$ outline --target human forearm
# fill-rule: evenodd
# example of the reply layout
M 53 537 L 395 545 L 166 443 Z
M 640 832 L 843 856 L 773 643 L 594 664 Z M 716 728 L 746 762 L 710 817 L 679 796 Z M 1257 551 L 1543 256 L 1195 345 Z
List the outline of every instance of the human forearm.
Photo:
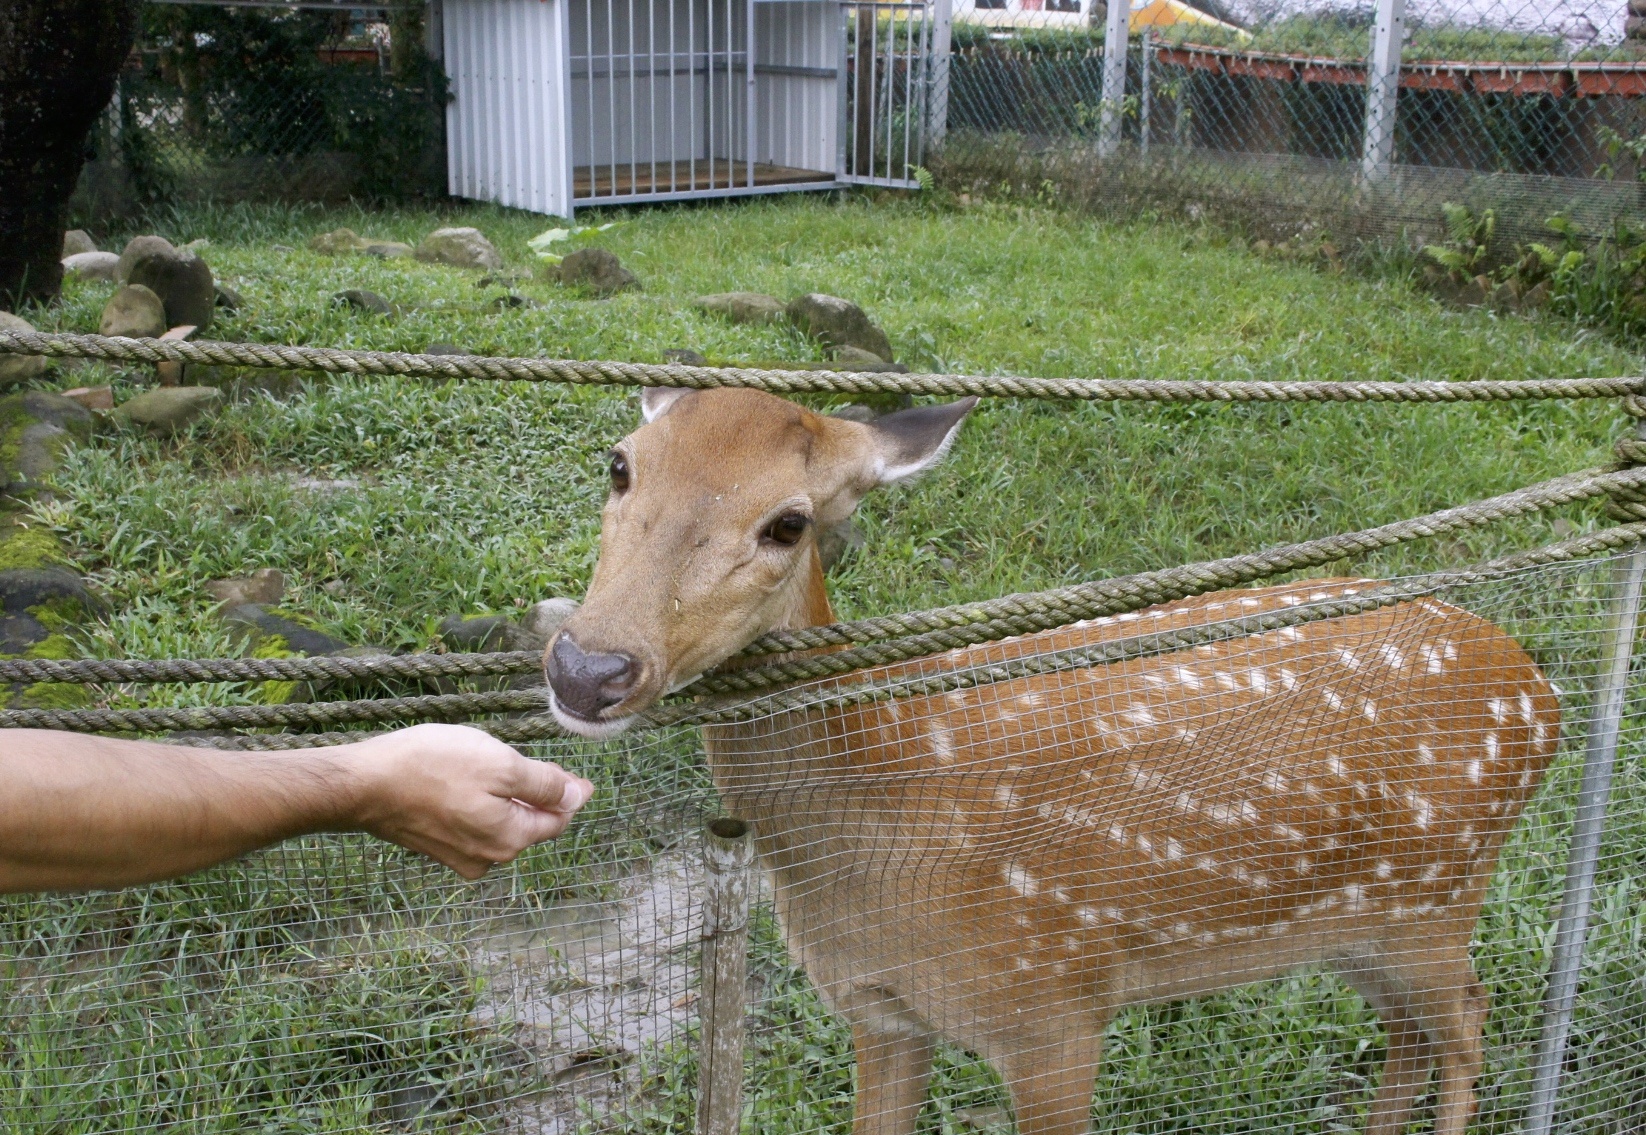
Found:
M 557 837 L 592 792 L 592 785 L 548 763 L 529 760 L 476 728 L 433 724 L 416 726 L 346 746 L 272 753 L 225 752 L 35 730 L 0 730 L 0 892 L 117 887 L 182 874 L 298 834 L 317 831 L 361 830 L 430 856 L 472 880 L 532 844 Z
M 30 730 L 0 731 L 0 891 L 114 887 L 182 874 L 300 833 L 349 826 L 367 788 L 361 775 L 358 746 L 284 753 L 239 753 Z

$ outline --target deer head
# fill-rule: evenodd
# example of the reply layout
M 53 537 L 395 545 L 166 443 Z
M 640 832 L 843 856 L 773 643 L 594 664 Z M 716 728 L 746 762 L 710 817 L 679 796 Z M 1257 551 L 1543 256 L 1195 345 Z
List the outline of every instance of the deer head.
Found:
M 600 554 L 584 603 L 562 626 L 544 656 L 553 712 L 563 726 L 585 737 L 611 736 L 625 728 L 634 715 L 728 657 L 765 632 L 832 622 L 817 546 L 817 531 L 842 523 L 870 489 L 914 476 L 940 461 L 977 398 L 901 411 L 867 423 L 829 417 L 768 394 L 750 390 L 646 389 L 641 398 L 644 423 L 611 451 L 611 491 L 604 510 Z

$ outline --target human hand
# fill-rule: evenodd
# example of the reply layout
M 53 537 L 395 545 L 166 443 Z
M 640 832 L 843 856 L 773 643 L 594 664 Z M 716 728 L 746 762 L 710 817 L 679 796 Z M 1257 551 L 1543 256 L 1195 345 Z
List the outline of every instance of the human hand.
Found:
M 593 783 L 565 772 L 555 764 L 531 760 L 481 730 L 461 725 L 422 724 L 349 746 L 361 776 L 361 793 L 352 826 L 435 859 L 468 879 L 479 879 L 496 863 L 510 862 L 527 847 L 560 836 L 573 814 L 593 795 Z

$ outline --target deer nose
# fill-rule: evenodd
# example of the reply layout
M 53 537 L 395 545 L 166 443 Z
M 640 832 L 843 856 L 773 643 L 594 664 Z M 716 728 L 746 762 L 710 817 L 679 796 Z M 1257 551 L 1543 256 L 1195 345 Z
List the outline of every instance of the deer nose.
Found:
M 586 652 L 567 634 L 561 633 L 556 639 L 545 661 L 546 677 L 560 705 L 580 717 L 595 720 L 603 710 L 624 700 L 633 689 L 639 669 L 633 656 L 625 653 Z

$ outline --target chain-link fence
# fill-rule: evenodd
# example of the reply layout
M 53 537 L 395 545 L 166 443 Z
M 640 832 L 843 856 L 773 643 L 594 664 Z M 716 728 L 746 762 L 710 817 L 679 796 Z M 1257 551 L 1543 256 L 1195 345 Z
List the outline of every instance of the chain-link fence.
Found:
M 1646 154 L 1646 22 L 1621 0 L 1526 3 L 1521 0 L 1380 0 L 1366 4 L 1299 3 L 1294 0 L 1140 0 L 1128 11 L 1111 11 L 1095 0 L 958 0 L 951 63 L 948 162 L 959 176 L 1035 185 L 1037 173 L 1062 192 L 1171 209 L 1193 206 L 1262 221 L 1288 235 L 1311 222 L 1354 234 L 1387 234 L 1409 225 L 1435 237 L 1446 202 L 1493 214 L 1503 235 L 1548 240 L 1546 219 L 1562 212 L 1591 235 L 1642 216 L 1642 156 Z
M 213 4 L 149 3 L 144 6 L 141 37 L 119 79 L 116 98 L 91 139 L 94 153 L 79 190 L 83 210 L 106 213 L 182 200 L 388 198 L 443 193 L 445 80 L 424 46 L 424 7 L 403 8 L 231 7 Z

